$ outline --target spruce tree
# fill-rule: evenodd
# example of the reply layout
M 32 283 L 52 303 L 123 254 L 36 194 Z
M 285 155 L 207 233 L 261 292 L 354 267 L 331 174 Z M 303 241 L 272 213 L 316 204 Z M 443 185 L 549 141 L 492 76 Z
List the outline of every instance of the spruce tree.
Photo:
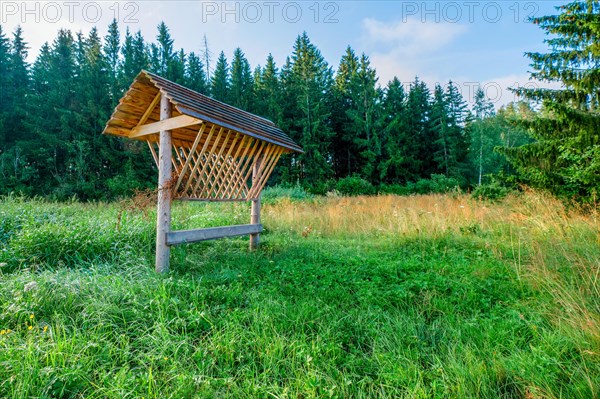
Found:
M 110 82 L 110 92 L 111 104 L 115 107 L 122 94 L 122 90 L 119 84 L 121 67 L 120 62 L 120 49 L 121 49 L 119 28 L 116 19 L 113 19 L 108 29 L 108 33 L 104 40 L 104 45 L 103 49 L 108 67 Z
M 486 97 L 484 92 L 480 86 L 475 93 L 473 109 L 473 120 L 469 123 L 468 128 L 471 137 L 470 154 L 471 163 L 476 169 L 475 177 L 478 185 L 482 184 L 484 175 L 490 173 L 493 167 L 492 162 L 497 160 L 497 155 L 494 151 L 494 147 L 501 145 L 496 135 L 496 131 L 490 122 L 495 113 L 493 105 Z
M 124 43 L 121 49 L 122 59 L 122 65 L 120 73 L 120 82 L 119 86 L 121 91 L 126 90 L 140 71 L 149 67 L 149 62 L 144 39 L 140 31 L 138 31 L 133 37 L 127 28 Z
M 598 49 L 598 37 L 600 33 L 600 2 L 596 0 L 574 1 L 556 8 L 560 14 L 531 18 L 533 23 L 540 26 L 550 37 L 544 41 L 549 47 L 549 52 L 530 52 L 525 54 L 531 59 L 532 77 L 541 81 L 561 83 L 565 89 L 522 88 L 515 91 L 528 100 L 541 103 L 543 108 L 536 119 L 523 121 L 522 125 L 529 129 L 535 142 L 516 149 L 508 149 L 504 151 L 525 181 L 533 186 L 546 189 L 562 197 L 584 201 L 592 201 L 600 190 L 600 117 L 598 109 L 600 105 L 600 53 Z
M 408 122 L 407 97 L 403 85 L 396 76 L 388 84 L 385 91 L 385 95 L 382 106 L 382 150 L 383 158 L 379 165 L 379 172 L 381 180 L 388 183 L 400 183 L 404 184 L 411 180 L 415 180 L 416 176 L 413 169 L 414 160 L 412 159 L 416 154 L 412 153 L 412 138 L 408 130 Z
M 333 134 L 330 123 L 330 102 L 333 79 L 333 72 L 315 45 L 311 43 L 305 31 L 302 35 L 298 36 L 294 45 L 292 56 L 287 61 L 282 72 L 283 93 L 285 101 L 284 106 L 284 119 L 283 128 L 304 150 L 304 154 L 294 154 L 288 157 L 283 166 L 286 178 L 292 181 L 301 181 L 319 191 L 318 185 L 323 185 L 326 180 L 332 176 L 330 145 Z
M 281 84 L 279 78 L 279 72 L 274 60 L 273 56 L 269 54 L 264 68 L 257 68 L 254 90 L 254 112 L 267 118 L 273 121 L 277 124 L 281 123 L 282 111 L 282 99 Z
M 217 100 L 225 102 L 229 99 L 230 82 L 229 75 L 229 68 L 227 60 L 223 51 L 221 51 L 215 67 L 211 81 L 211 91 L 210 89 L 211 96 Z
M 346 112 L 349 122 L 349 132 L 352 138 L 353 146 L 357 158 L 356 169 L 359 174 L 373 182 L 378 183 L 376 174 L 377 164 L 381 156 L 381 146 L 379 133 L 380 121 L 381 91 L 376 87 L 377 83 L 376 71 L 371 66 L 367 56 L 362 53 L 358 65 L 358 70 L 350 79 L 349 93 L 351 98 L 350 105 Z
M 240 48 L 235 48 L 231 68 L 231 84 L 228 96 L 228 103 L 243 110 L 250 110 L 253 105 L 253 86 L 254 84 L 249 63 L 244 54 Z
M 418 178 L 428 178 L 438 170 L 433 158 L 433 143 L 435 140 L 435 136 L 432 132 L 430 126 L 431 105 L 430 100 L 431 94 L 426 84 L 417 77 L 410 85 L 407 101 L 407 109 L 406 128 L 410 136 L 406 148 L 406 158 L 408 165 L 407 171 L 412 181 Z
M 9 114 L 8 111 L 10 107 L 9 102 L 11 98 L 5 94 L 9 89 L 11 56 L 10 41 L 3 31 L 2 29 L 2 25 L 0 25 L 0 95 L 0 121 L 0 150 L 6 150 L 9 137 L 9 126 L 6 120 Z
M 202 94 L 207 94 L 208 91 L 204 65 L 198 56 L 192 51 L 188 56 L 187 60 L 187 64 L 185 72 L 185 86 L 193 90 Z
M 352 97 L 351 89 L 356 81 L 359 65 L 359 60 L 352 48 L 348 46 L 345 53 L 341 58 L 336 75 L 332 92 L 333 98 L 333 104 L 331 112 L 331 118 L 332 128 L 335 133 L 332 144 L 333 158 L 336 178 L 345 177 L 357 172 L 357 159 L 358 153 L 355 148 L 355 133 L 352 128 L 352 123 L 348 115 L 347 111 L 355 107 L 354 102 L 356 99 Z

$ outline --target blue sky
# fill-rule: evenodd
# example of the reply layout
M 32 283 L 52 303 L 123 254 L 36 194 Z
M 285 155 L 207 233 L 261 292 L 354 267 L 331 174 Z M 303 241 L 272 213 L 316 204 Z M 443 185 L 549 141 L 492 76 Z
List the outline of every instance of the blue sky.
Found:
M 269 1 L 132 1 L 123 2 L 107 1 L 38 2 L 4 1 L 0 4 L 0 20 L 4 30 L 11 31 L 19 24 L 24 28 L 26 38 L 35 54 L 43 42 L 53 40 L 59 27 L 87 33 L 95 24 L 103 36 L 110 20 L 117 16 L 123 31 L 128 27 L 133 31 L 140 29 L 148 40 L 155 40 L 157 23 L 164 20 L 171 30 L 177 48 L 199 52 L 202 46 L 202 37 L 206 34 L 214 60 L 222 49 L 229 58 L 235 47 L 241 47 L 252 65 L 262 64 L 271 52 L 280 67 L 291 52 L 295 37 L 305 30 L 335 70 L 346 47 L 350 45 L 359 53 L 364 52 L 370 57 L 383 85 L 394 76 L 408 83 L 417 75 L 431 85 L 452 80 L 458 84 L 467 100 L 478 84 L 484 87 L 489 97 L 499 106 L 515 99 L 506 87 L 542 83 L 529 81 L 528 60 L 522 55 L 526 51 L 544 51 L 544 32 L 525 20 L 531 15 L 545 15 L 555 13 L 554 6 L 566 3 L 562 1 L 395 1 Z

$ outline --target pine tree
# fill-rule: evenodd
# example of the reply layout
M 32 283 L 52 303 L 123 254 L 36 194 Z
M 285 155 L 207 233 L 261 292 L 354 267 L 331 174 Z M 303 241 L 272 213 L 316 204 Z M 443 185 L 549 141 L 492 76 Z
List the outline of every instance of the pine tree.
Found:
M 250 110 L 253 105 L 253 86 L 254 84 L 249 63 L 244 54 L 240 48 L 236 48 L 234 52 L 231 68 L 231 84 L 228 96 L 228 103 L 243 110 Z
M 492 169 L 490 164 L 494 154 L 494 148 L 500 144 L 495 136 L 495 132 L 490 123 L 491 118 L 495 115 L 493 104 L 487 99 L 483 90 L 480 86 L 475 93 L 473 110 L 474 118 L 468 126 L 471 138 L 470 155 L 473 164 L 477 169 L 477 175 L 476 177 L 478 186 L 482 184 L 484 174 L 489 173 Z
M 180 49 L 181 50 L 171 58 L 168 63 L 168 70 L 166 78 L 176 83 L 181 84 L 185 84 L 185 69 L 187 61 L 187 56 L 184 50 Z
M 353 142 L 357 152 L 358 157 L 357 168 L 360 174 L 374 183 L 378 183 L 378 177 L 375 173 L 377 169 L 377 164 L 381 156 L 381 146 L 379 134 L 380 121 L 381 91 L 376 88 L 377 80 L 376 71 L 371 66 L 368 57 L 362 53 L 359 63 L 357 74 L 351 78 L 351 86 L 350 90 L 353 106 L 346 111 L 352 127 L 350 131 L 352 132 L 354 138 Z
M 223 51 L 219 55 L 211 81 L 211 96 L 217 100 L 225 102 L 229 99 L 230 80 L 229 79 L 229 69 L 228 65 L 227 60 Z
M 122 95 L 122 91 L 119 84 L 120 76 L 119 76 L 121 68 L 120 61 L 120 52 L 121 48 L 120 41 L 120 35 L 118 27 L 117 20 L 113 19 L 108 29 L 108 33 L 104 40 L 104 54 L 108 67 L 110 82 L 110 93 L 111 103 L 114 107 Z
M 438 84 L 436 84 L 434 91 L 430 117 L 430 128 L 435 135 L 435 139 L 431 144 L 430 150 L 433 154 L 433 160 L 436 164 L 435 173 L 441 173 L 448 177 L 450 173 L 451 164 L 454 164 L 453 159 L 454 154 L 452 153 L 451 146 L 449 119 L 449 107 L 447 103 L 443 88 Z
M 382 150 L 383 158 L 379 165 L 380 180 L 389 183 L 406 183 L 412 180 L 417 180 L 413 168 L 415 161 L 411 158 L 416 155 L 412 153 L 411 136 L 407 128 L 408 122 L 407 97 L 403 85 L 396 76 L 387 85 L 383 102 L 382 139 Z
M 166 77 L 168 76 L 170 61 L 174 58 L 173 41 L 168 28 L 164 22 L 161 22 L 158 26 L 157 45 L 152 44 L 157 48 L 153 52 L 155 59 L 155 72 L 161 76 Z
M 277 124 L 280 124 L 282 116 L 282 104 L 281 106 L 282 97 L 281 86 L 279 78 L 279 73 L 273 57 L 270 53 L 267 58 L 265 68 L 257 67 L 254 90 L 254 112 L 267 118 L 273 121 Z
M 358 74 L 359 64 L 359 60 L 352 48 L 348 46 L 345 53 L 342 57 L 335 77 L 335 81 L 332 92 L 333 98 L 333 104 L 331 112 L 332 127 L 335 133 L 332 144 L 333 158 L 336 178 L 345 177 L 357 172 L 357 159 L 358 153 L 355 147 L 355 133 L 347 111 L 355 107 L 354 101 L 357 99 L 352 98 L 351 88 L 356 80 Z
M 202 62 L 198 56 L 193 52 L 188 55 L 187 62 L 187 67 L 185 73 L 185 86 L 193 90 L 202 94 L 207 94 L 208 90 L 207 83 L 204 66 Z
M 9 102 L 10 98 L 3 94 L 8 90 L 9 86 L 10 54 L 10 41 L 6 36 L 2 29 L 2 25 L 0 25 L 0 93 L 3 95 L 0 95 L 0 152 L 5 147 L 8 139 L 8 127 L 6 121 L 8 115 L 7 111 L 9 108 Z
M 543 102 L 543 110 L 535 120 L 526 120 L 521 124 L 530 130 L 535 142 L 516 149 L 504 151 L 526 182 L 536 187 L 547 189 L 553 193 L 571 199 L 590 201 L 600 190 L 600 116 L 598 110 L 600 103 L 600 55 L 597 38 L 600 34 L 600 2 L 596 0 L 574 1 L 556 8 L 560 14 L 533 18 L 532 22 L 540 26 L 551 38 L 544 40 L 551 47 L 547 53 L 525 53 L 532 60 L 533 78 L 543 81 L 561 83 L 566 88 L 557 90 L 521 88 L 516 92 L 531 101 Z
M 149 67 L 149 62 L 145 44 L 143 37 L 139 30 L 134 37 L 131 35 L 128 28 L 125 37 L 124 43 L 121 49 L 122 57 L 122 65 L 120 75 L 121 77 L 119 86 L 121 91 L 127 89 L 133 80 L 139 73 L 140 71 Z
M 331 139 L 333 135 L 330 124 L 330 102 L 333 79 L 332 71 L 317 48 L 310 41 L 305 31 L 296 40 L 291 58 L 287 60 L 282 72 L 283 92 L 285 101 L 284 108 L 284 120 L 283 127 L 304 150 L 304 154 L 292 154 L 282 166 L 285 178 L 291 181 L 302 181 L 314 187 L 325 182 L 332 174 L 330 147 Z
M 434 162 L 432 145 L 435 140 L 435 136 L 431 130 L 430 125 L 430 119 L 431 107 L 430 100 L 431 94 L 426 84 L 417 77 L 411 84 L 407 100 L 407 112 L 406 125 L 407 131 L 410 135 L 406 149 L 406 157 L 408 165 L 407 171 L 412 181 L 418 178 L 428 178 L 437 171 L 436 163 Z

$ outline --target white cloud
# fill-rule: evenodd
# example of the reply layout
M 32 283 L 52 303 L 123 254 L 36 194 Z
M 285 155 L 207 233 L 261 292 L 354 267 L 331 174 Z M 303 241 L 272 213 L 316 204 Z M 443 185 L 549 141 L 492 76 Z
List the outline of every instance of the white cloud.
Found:
M 406 19 L 406 21 L 397 21 L 389 23 L 379 21 L 373 18 L 367 18 L 363 20 L 363 28 L 365 32 L 367 42 L 375 45 L 380 44 L 392 47 L 389 49 L 398 54 L 411 55 L 428 53 L 437 50 L 447 44 L 451 43 L 457 37 L 467 31 L 466 26 L 453 23 L 431 23 L 423 22 L 417 19 Z
M 423 22 L 418 19 L 408 19 L 404 21 L 384 22 L 371 18 L 367 18 L 362 21 L 363 34 L 361 39 L 365 53 L 370 54 L 370 58 L 380 77 L 380 83 L 385 84 L 395 76 L 405 80 L 410 80 L 418 75 L 425 81 L 434 83 L 442 77 L 436 73 L 432 73 L 434 65 L 430 58 L 435 57 L 439 50 L 450 44 L 467 31 L 467 26 L 453 23 L 433 23 Z

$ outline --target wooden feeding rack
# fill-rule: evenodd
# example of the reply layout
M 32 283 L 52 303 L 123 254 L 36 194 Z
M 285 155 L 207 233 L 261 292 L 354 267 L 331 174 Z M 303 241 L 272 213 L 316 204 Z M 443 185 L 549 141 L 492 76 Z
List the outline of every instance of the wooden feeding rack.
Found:
M 116 108 L 106 126 L 103 133 L 147 142 L 159 172 L 158 183 L 158 195 L 156 269 L 161 273 L 169 270 L 169 246 L 184 243 L 231 236 L 250 234 L 250 247 L 255 248 L 258 244 L 260 230 L 260 194 L 279 159 L 285 153 L 302 152 L 301 148 L 270 121 L 220 102 L 146 71 L 142 71 L 136 78 Z M 251 224 L 184 231 L 170 231 L 172 199 L 198 201 L 252 201 Z

